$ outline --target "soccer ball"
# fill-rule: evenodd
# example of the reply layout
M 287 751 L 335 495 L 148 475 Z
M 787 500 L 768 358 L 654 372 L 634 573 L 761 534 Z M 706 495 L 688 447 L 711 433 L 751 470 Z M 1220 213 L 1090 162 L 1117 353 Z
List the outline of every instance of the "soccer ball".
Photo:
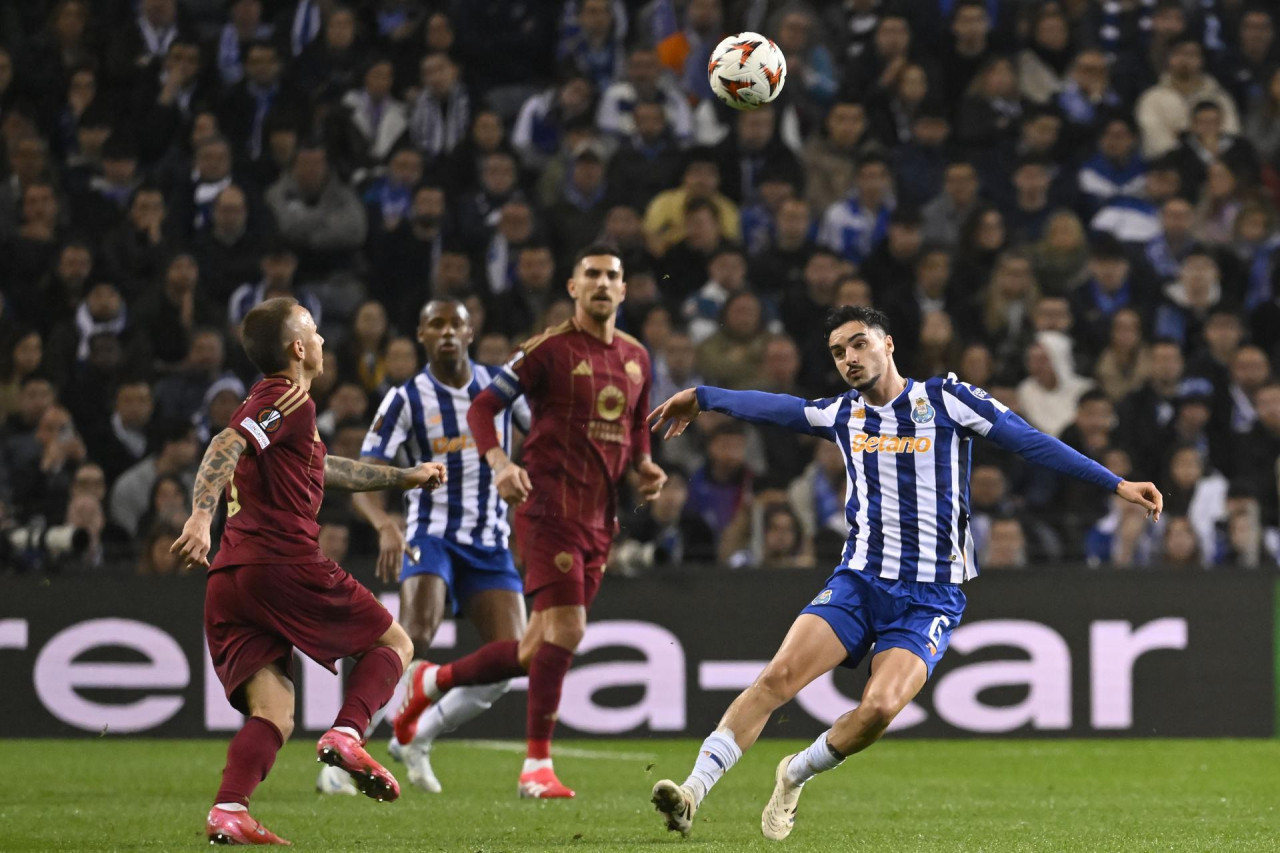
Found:
M 781 92 L 786 80 L 786 62 L 783 52 L 772 40 L 753 32 L 743 32 L 723 39 L 712 52 L 708 66 L 709 79 L 712 90 L 719 99 L 732 108 L 740 110 L 753 110 L 774 100 Z

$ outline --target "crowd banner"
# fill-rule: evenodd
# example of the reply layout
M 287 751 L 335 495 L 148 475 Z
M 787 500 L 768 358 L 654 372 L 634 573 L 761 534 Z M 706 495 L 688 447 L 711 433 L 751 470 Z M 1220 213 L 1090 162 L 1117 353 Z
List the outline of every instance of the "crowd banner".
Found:
M 928 686 L 893 724 L 901 737 L 1273 737 L 1277 732 L 1278 582 L 1266 573 L 1100 572 L 1043 566 L 1017 573 L 989 573 L 964 586 L 970 604 Z M 197 577 L 154 578 L 40 577 L 0 575 L 0 676 L 8 737 L 145 736 L 176 737 L 222 736 L 240 724 L 213 674 L 202 639 L 203 581 Z M 705 736 L 736 693 L 748 685 L 773 653 L 797 612 L 824 589 L 825 572 L 794 570 L 734 572 L 712 567 L 687 567 L 680 573 L 644 578 L 607 577 L 563 693 L 560 736 Z M 765 736 L 810 737 L 855 705 L 868 673 L 866 662 L 815 681 L 769 723 Z M 308 660 L 298 667 L 298 728 L 314 734 L 327 728 L 341 702 L 341 682 Z M 486 738 L 523 736 L 523 681 L 458 736 Z M 445 623 L 436 638 L 439 661 L 450 660 L 476 646 L 475 633 L 462 621 Z M 391 611 L 398 609 L 395 589 L 375 586 Z

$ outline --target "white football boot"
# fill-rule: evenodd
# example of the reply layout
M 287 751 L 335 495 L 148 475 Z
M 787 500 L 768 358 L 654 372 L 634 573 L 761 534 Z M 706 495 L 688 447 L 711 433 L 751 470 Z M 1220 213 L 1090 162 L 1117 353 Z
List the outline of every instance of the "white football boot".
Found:
M 668 831 L 677 831 L 686 837 L 690 834 L 696 809 L 692 792 L 688 788 L 678 785 L 673 781 L 664 779 L 654 785 L 651 800 L 657 810 L 664 815 Z
M 430 760 L 431 745 L 429 741 L 425 744 L 413 743 L 403 748 L 404 762 L 408 770 L 408 779 L 410 783 L 429 793 L 440 793 L 442 789 L 441 785 L 433 771 Z
M 775 786 L 771 796 L 762 814 L 761 824 L 763 836 L 776 842 L 787 838 L 794 826 L 798 802 L 803 786 L 792 783 L 787 776 L 787 769 L 795 754 L 783 757 L 775 772 Z
M 316 784 L 316 789 L 318 793 L 333 795 L 349 795 L 354 796 L 360 794 L 351 777 L 347 772 L 338 767 L 326 764 L 320 771 Z

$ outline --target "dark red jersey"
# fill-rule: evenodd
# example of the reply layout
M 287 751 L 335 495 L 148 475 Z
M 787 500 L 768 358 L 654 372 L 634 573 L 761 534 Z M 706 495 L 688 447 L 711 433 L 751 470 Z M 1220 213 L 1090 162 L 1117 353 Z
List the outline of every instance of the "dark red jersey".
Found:
M 227 488 L 227 523 L 221 538 L 221 547 L 209 571 L 239 565 L 273 563 L 308 563 L 325 561 L 318 547 L 319 526 L 316 517 L 323 499 L 325 447 L 317 431 L 315 403 L 301 387 L 284 378 L 270 377 L 257 382 L 228 424 L 247 441 L 247 449 L 238 462 Z
M 564 518 L 591 527 L 613 527 L 616 523 L 616 485 L 628 468 L 651 450 L 647 418 L 651 380 L 650 360 L 644 346 L 633 337 L 617 331 L 609 345 L 583 331 L 571 320 L 527 342 L 473 402 L 467 418 L 481 455 L 498 444 L 493 416 L 522 394 L 529 400 L 533 423 L 524 447 L 523 460 L 534 490 L 520 511 L 528 516 Z

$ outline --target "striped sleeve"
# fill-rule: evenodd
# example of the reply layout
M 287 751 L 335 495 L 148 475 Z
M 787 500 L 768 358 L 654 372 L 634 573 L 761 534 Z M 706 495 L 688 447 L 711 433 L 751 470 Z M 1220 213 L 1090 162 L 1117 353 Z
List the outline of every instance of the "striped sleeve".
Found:
M 374 420 L 364 440 L 361 451 L 362 457 L 371 457 L 391 462 L 410 433 L 412 417 L 406 394 L 402 387 L 397 387 L 388 391 L 380 405 Z
M 941 382 L 942 398 L 947 410 L 947 416 L 956 424 L 977 435 L 987 436 L 1007 407 L 989 395 L 985 390 L 958 380 L 954 373 Z

